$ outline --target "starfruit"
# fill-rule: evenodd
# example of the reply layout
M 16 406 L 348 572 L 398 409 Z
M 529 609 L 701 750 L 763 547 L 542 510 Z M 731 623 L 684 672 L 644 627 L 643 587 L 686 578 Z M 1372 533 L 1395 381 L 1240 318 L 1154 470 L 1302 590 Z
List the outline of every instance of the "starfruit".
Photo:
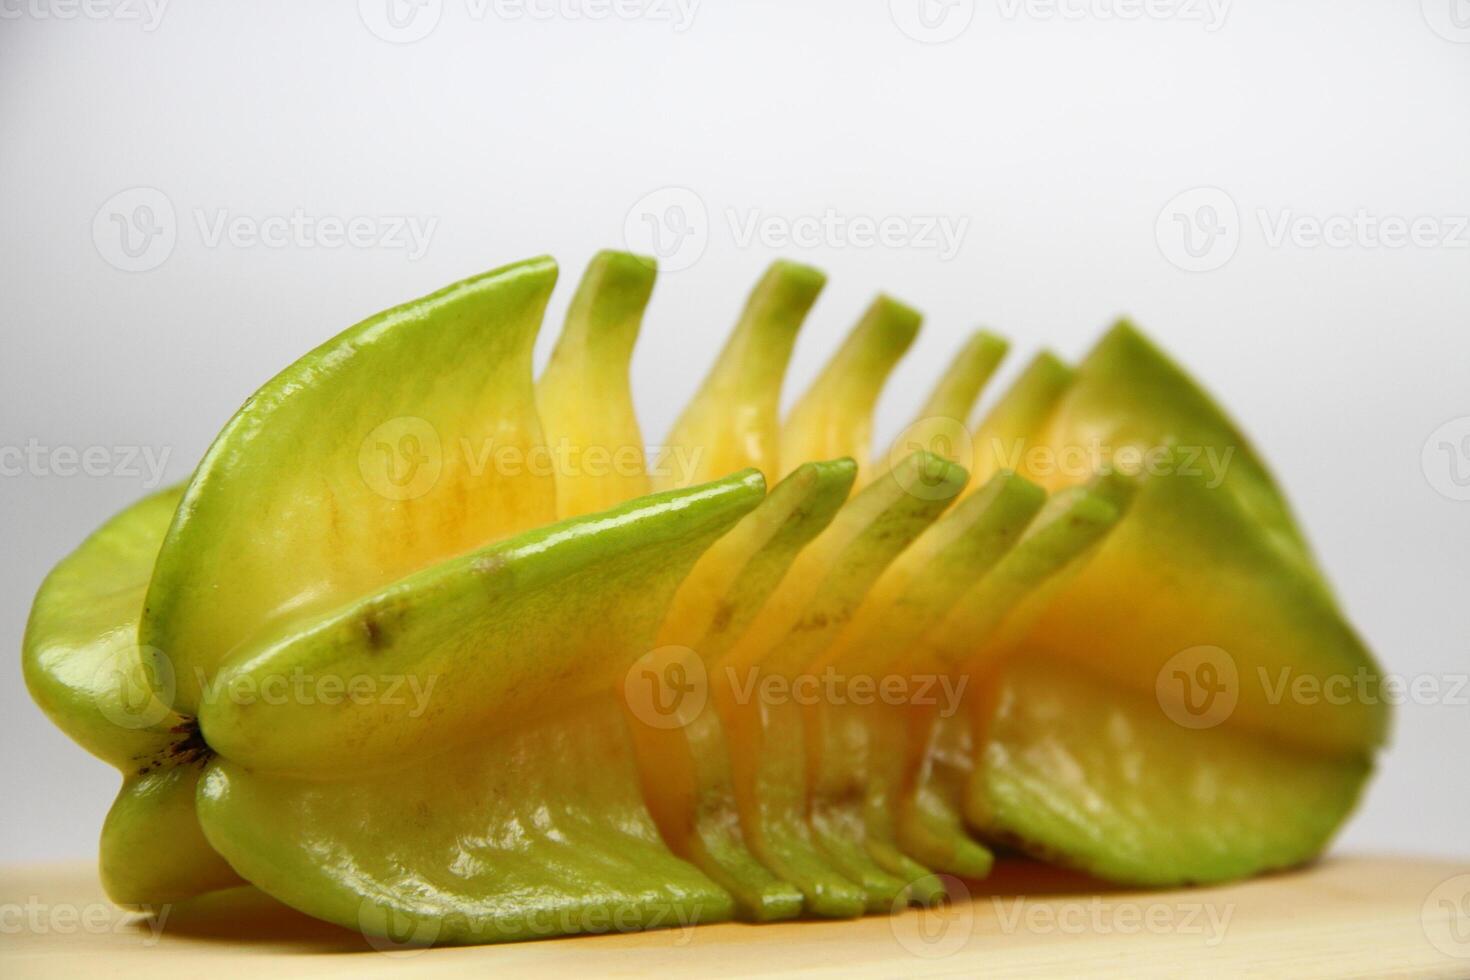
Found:
M 966 423 L 1008 345 L 987 331 L 971 335 L 890 450 L 873 453 L 873 413 L 891 371 L 918 335 L 920 314 L 881 295 L 783 421 L 781 388 L 798 331 L 826 281 L 816 269 L 778 261 L 762 277 L 708 376 L 661 446 L 644 446 L 628 371 L 656 272 L 652 259 L 605 251 L 587 268 L 545 371 L 533 376 L 532 347 L 558 272 L 549 258 L 503 267 L 369 319 L 315 349 L 259 389 L 224 428 L 187 484 L 142 500 L 105 524 L 43 582 L 25 634 L 24 673 L 35 700 L 76 742 L 123 771 L 123 786 L 102 830 L 101 871 L 109 895 L 127 906 L 174 901 L 246 880 L 290 906 L 370 935 L 426 943 L 476 943 L 746 918 L 843 917 L 944 900 L 942 873 L 983 877 L 996 842 L 1127 884 L 1209 881 L 1300 863 L 1320 853 L 1361 792 L 1388 721 L 1376 702 L 1282 698 L 1278 676 L 1377 676 L 1263 462 L 1209 398 L 1131 325 L 1120 322 L 1076 368 L 1042 352 L 972 426 Z

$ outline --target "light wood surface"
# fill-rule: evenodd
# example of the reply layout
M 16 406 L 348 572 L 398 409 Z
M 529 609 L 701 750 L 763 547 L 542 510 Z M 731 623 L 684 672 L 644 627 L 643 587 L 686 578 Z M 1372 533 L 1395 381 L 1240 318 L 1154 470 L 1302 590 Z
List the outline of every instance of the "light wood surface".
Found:
M 798 922 L 758 926 L 730 924 L 472 948 L 378 951 L 360 935 L 306 918 L 247 888 L 177 905 L 153 920 L 121 912 L 106 902 L 90 864 L 0 868 L 0 978 L 101 976 L 162 978 L 369 977 L 388 973 L 453 977 L 494 974 L 537 977 L 798 975 L 807 977 L 928 976 L 1044 977 L 1253 976 L 1320 977 L 1470 977 L 1470 862 L 1340 856 L 1307 869 L 1228 886 L 1155 892 L 1106 890 L 1086 879 L 1023 862 L 1004 862 L 992 878 L 968 885 L 969 897 L 946 909 L 844 922 Z

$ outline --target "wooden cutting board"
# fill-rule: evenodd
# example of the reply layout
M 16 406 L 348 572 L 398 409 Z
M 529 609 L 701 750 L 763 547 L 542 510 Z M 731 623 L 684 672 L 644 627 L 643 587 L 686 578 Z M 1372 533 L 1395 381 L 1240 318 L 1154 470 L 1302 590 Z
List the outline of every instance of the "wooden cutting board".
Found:
M 1092 881 L 1031 863 L 1004 861 L 989 880 L 968 884 L 969 896 L 942 910 L 841 922 L 799 922 L 757 926 L 731 924 L 471 948 L 377 950 L 358 934 L 307 918 L 248 888 L 174 906 L 154 920 L 121 913 L 105 901 L 91 864 L 0 868 L 0 978 L 35 977 L 258 978 L 359 977 L 403 973 L 451 977 L 496 973 L 538 978 L 654 975 L 661 977 L 801 976 L 1172 977 L 1470 977 L 1470 862 L 1339 856 L 1308 869 L 1223 887 L 1162 891 L 1102 890 Z

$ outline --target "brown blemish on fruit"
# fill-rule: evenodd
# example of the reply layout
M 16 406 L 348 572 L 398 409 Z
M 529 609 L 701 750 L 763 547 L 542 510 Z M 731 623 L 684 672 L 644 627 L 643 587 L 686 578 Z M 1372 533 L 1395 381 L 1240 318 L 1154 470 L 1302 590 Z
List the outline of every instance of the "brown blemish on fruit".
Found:
M 811 511 L 810 506 L 798 506 L 789 513 L 783 522 L 783 528 L 788 528 L 799 525 L 805 522 L 810 515 Z
M 376 610 L 369 609 L 363 613 L 360 623 L 367 640 L 369 649 L 374 651 L 382 649 L 386 644 L 385 630 L 379 619 Z
M 827 627 L 829 623 L 829 619 L 826 613 L 822 612 L 816 612 L 811 615 L 798 622 L 795 627 L 796 631 L 820 630 Z
M 214 752 L 205 741 L 197 719 L 187 718 L 168 730 L 174 737 L 168 744 L 136 770 L 137 775 L 144 776 L 165 766 L 174 767 L 194 764 L 201 767 L 214 756 Z
M 167 751 L 177 764 L 182 765 L 192 763 L 204 764 L 215 754 L 204 739 L 199 723 L 196 718 L 186 718 L 178 725 L 170 729 L 171 733 L 178 735 L 178 739 L 170 744 Z
M 710 628 L 712 633 L 722 633 L 730 626 L 734 612 L 734 606 L 730 602 L 721 600 L 717 605 L 712 619 Z

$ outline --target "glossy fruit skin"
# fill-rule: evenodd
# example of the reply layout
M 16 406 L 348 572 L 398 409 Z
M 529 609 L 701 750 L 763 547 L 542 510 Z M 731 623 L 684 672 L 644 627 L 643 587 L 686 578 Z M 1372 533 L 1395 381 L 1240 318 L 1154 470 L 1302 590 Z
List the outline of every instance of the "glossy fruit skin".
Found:
M 144 500 L 105 525 L 46 580 L 29 624 L 23 661 L 32 695 L 64 730 L 124 772 L 124 787 L 103 828 L 102 873 L 110 895 L 128 905 L 177 900 L 245 878 L 304 911 L 374 936 L 453 944 L 804 913 L 844 917 L 943 897 L 930 871 L 984 875 L 992 839 L 1124 883 L 1215 881 L 1302 862 L 1320 851 L 1358 795 L 1387 724 L 1381 705 L 1284 706 L 1245 685 L 1232 715 L 1204 731 L 1180 730 L 1151 698 L 1164 658 L 1206 637 L 1226 646 L 1246 676 L 1281 667 L 1321 678 L 1378 668 L 1341 614 L 1267 468 L 1211 399 L 1129 323 L 1117 324 L 1075 369 L 1043 352 L 959 444 L 953 437 L 1006 349 L 999 337 L 973 334 L 887 456 L 870 455 L 872 408 L 921 321 L 903 302 L 880 296 L 783 423 L 777 409 L 796 332 L 826 279 L 806 266 L 777 262 L 757 286 L 724 353 L 668 438 L 658 466 L 645 471 L 628 367 L 654 279 L 651 259 L 604 251 L 588 267 L 547 370 L 533 382 L 530 354 L 557 268 L 540 258 L 472 278 L 352 327 L 272 379 L 227 425 L 188 485 Z M 959 715 L 903 706 L 767 705 L 738 696 L 726 672 L 710 676 L 710 708 L 675 731 L 651 731 L 619 685 L 640 652 L 688 645 L 701 664 L 803 679 L 823 670 L 936 674 L 968 691 Z M 272 701 L 237 697 L 294 676 L 348 680 L 367 673 L 416 683 L 425 701 Z M 614 473 L 482 464 L 491 445 L 530 459 L 568 443 L 636 460 Z M 1045 462 L 1100 442 L 1102 471 L 1069 472 Z M 1215 482 L 1181 471 L 1191 450 L 1231 461 Z M 1165 473 L 1121 473 L 1122 451 L 1160 451 Z
M 118 904 L 132 907 L 155 906 L 242 881 L 206 842 L 195 815 L 194 793 L 203 763 L 189 725 L 156 697 L 147 659 L 140 655 L 136 634 L 144 594 L 157 552 L 183 489 L 175 486 L 138 501 L 105 523 L 49 574 L 34 601 L 23 647 L 24 676 L 31 695 L 56 725 L 89 751 L 123 772 L 123 787 L 106 818 L 100 841 L 100 871 L 106 894 Z
M 99 872 L 106 894 L 119 905 L 149 909 L 184 900 L 205 892 L 238 886 L 246 882 L 207 841 L 198 817 L 196 798 L 205 763 L 195 758 L 184 763 L 125 778 L 123 786 L 105 818 L 99 846 Z
M 657 642 L 658 648 L 686 648 L 698 658 L 706 674 L 720 670 L 731 646 L 744 634 L 804 548 L 828 526 L 847 498 L 856 476 L 855 462 L 847 459 L 804 464 L 775 486 L 764 501 L 704 553 L 678 589 L 664 618 Z M 733 895 L 738 916 L 755 922 L 792 918 L 804 909 L 803 893 L 753 854 L 742 831 L 725 729 L 717 711 L 707 709 L 675 728 L 653 727 L 631 713 L 629 727 L 636 745 L 645 798 L 662 834 L 674 852 L 692 862 Z
M 1283 747 L 1269 738 L 1225 728 L 1181 729 L 1141 696 L 1112 691 L 1072 665 L 1038 659 L 1023 659 L 996 681 L 988 696 L 995 704 L 985 722 L 985 745 L 966 805 L 968 820 L 988 834 L 1035 855 L 1123 884 L 1145 886 L 1209 883 L 1299 864 L 1325 846 L 1343 814 L 1354 805 L 1371 768 L 1364 760 Z
M 1283 670 L 1327 684 L 1334 678 L 1377 677 L 1380 669 L 1332 597 L 1279 490 L 1245 437 L 1197 385 L 1130 324 L 1122 322 L 1109 331 L 1082 363 L 1048 420 L 1038 443 L 1053 452 L 1094 439 L 1117 454 L 1128 447 L 1151 455 L 1128 521 L 1123 522 L 1070 588 L 1049 607 L 1030 642 L 1059 657 L 1086 659 L 1137 692 L 1150 693 L 1170 656 L 1204 644 L 1227 650 L 1240 678 L 1239 700 L 1231 720 L 1296 746 L 1363 756 L 1384 742 L 1389 714 L 1381 699 L 1349 699 L 1346 703 L 1274 697 L 1269 682 Z M 1058 472 L 1041 481 L 1055 488 L 1070 480 Z
M 545 445 L 535 408 L 530 354 L 557 272 L 555 262 L 543 257 L 498 269 L 366 320 L 298 360 L 256 392 L 222 430 L 194 473 L 160 550 L 139 629 L 140 642 L 156 658 L 167 658 L 176 683 L 171 703 L 183 714 L 199 713 L 202 683 L 234 652 L 476 545 L 555 520 L 555 478 L 532 464 Z M 501 450 L 520 462 L 512 468 L 494 458 Z
M 538 716 L 547 706 L 607 691 L 633 658 L 647 648 L 668 597 L 704 546 L 763 498 L 764 482 L 759 473 L 747 471 L 701 487 L 652 495 L 608 512 L 551 524 L 418 572 L 221 668 L 216 681 L 220 691 L 262 692 L 261 698 L 218 697 L 205 704 L 199 721 L 213 750 L 257 771 L 321 778 L 338 772 L 343 758 L 357 758 L 354 770 L 395 769 L 406 762 L 474 744 L 487 732 L 511 729 Z M 350 679 L 366 677 L 408 678 L 407 690 L 433 693 L 422 714 L 412 698 L 390 697 L 333 705 L 324 698 L 274 701 L 264 696 L 275 680 L 297 676 Z
M 168 732 L 180 719 L 150 697 L 153 687 L 139 655 L 136 630 L 154 559 L 184 488 L 172 487 L 140 500 L 106 522 L 54 568 L 42 584 L 33 603 L 23 647 L 23 667 L 30 695 L 55 723 L 90 753 L 120 768 L 136 768 L 168 741 Z
M 478 751 L 437 758 L 380 777 L 332 781 L 271 778 L 224 761 L 212 765 L 200 788 L 200 815 L 212 844 L 251 880 L 289 905 L 352 929 L 412 937 L 423 943 L 446 944 L 516 941 L 564 934 L 679 926 L 727 920 L 734 913 L 731 895 L 667 850 L 643 808 L 621 717 L 612 701 L 603 701 L 542 724 L 484 739 Z M 373 815 L 344 823 L 342 814 Z
M 703 487 L 655 494 L 601 514 L 564 521 L 435 567 L 394 586 L 417 606 L 396 622 L 407 661 L 392 663 L 397 641 L 378 648 L 377 664 L 423 678 L 438 677 L 456 697 L 435 701 L 416 742 L 401 738 L 415 719 L 374 717 L 363 729 L 345 729 L 343 713 L 311 705 L 284 712 L 267 703 L 261 727 L 234 731 L 240 746 L 225 745 L 200 784 L 200 817 L 211 844 L 248 878 L 301 910 L 355 929 L 404 922 L 444 943 L 511 941 L 562 933 L 728 919 L 734 912 L 730 895 L 666 849 L 642 801 L 622 709 L 606 693 L 636 653 L 648 647 L 669 596 L 702 550 L 761 500 L 765 483 L 758 472 L 747 471 Z M 375 760 L 351 772 L 278 765 L 262 740 L 268 732 L 282 732 L 287 747 L 326 737 L 325 761 L 358 745 Z M 472 622 L 473 650 L 440 651 L 415 632 L 414 614 L 431 624 Z M 362 652 L 325 643 L 322 652 L 360 663 Z M 265 656 L 250 669 L 283 671 Z M 385 730 L 399 742 L 369 743 Z M 336 662 L 311 667 L 333 677 Z M 440 603 L 463 601 L 471 607 L 445 610 Z M 560 624 L 554 632 L 540 627 L 549 617 Z M 306 647 L 285 654 L 301 663 Z M 404 874 L 413 875 L 414 888 L 401 888 Z
M 907 848 L 899 830 L 899 812 L 916 792 L 915 777 L 925 755 L 926 732 L 934 723 L 931 691 L 939 687 L 948 694 L 945 710 L 956 710 L 970 678 L 918 670 L 925 705 L 814 705 L 804 713 L 812 818 L 829 853 L 859 845 L 884 873 L 921 888 L 935 880 L 930 869 L 984 876 L 991 864 L 990 854 L 955 823 L 947 835 L 936 827 L 932 847 Z M 919 637 L 946 614 L 971 584 L 984 578 L 1001 556 L 1012 547 L 1043 504 L 1045 492 L 1013 474 L 1002 473 L 981 490 L 949 508 L 884 569 L 853 616 L 807 670 L 814 675 L 829 671 L 841 676 L 894 676 L 894 672 L 919 666 L 909 655 Z M 883 899 L 883 878 L 868 889 L 870 905 Z M 943 897 L 931 887 L 914 899 L 926 905 Z M 849 855 L 845 863 L 853 868 L 860 863 Z

